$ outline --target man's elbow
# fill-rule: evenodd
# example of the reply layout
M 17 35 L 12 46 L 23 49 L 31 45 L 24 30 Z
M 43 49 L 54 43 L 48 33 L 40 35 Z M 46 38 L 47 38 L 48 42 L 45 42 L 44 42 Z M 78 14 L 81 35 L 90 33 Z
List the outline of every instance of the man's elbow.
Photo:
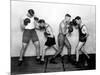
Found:
M 87 33 L 87 37 L 89 37 L 89 33 Z
M 21 27 L 21 31 L 23 31 L 25 28 L 25 26 L 21 25 L 20 29 Z

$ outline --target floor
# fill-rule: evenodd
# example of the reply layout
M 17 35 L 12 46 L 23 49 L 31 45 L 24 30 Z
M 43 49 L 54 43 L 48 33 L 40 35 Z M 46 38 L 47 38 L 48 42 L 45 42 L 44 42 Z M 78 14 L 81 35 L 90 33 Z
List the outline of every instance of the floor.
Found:
M 31 57 L 24 57 L 24 61 L 22 65 L 20 66 L 18 66 L 18 57 L 11 57 L 11 71 L 12 75 L 19 74 L 26 74 L 37 73 L 52 72 L 57 72 L 66 71 L 70 71 L 85 70 L 92 70 L 96 69 L 96 63 L 95 65 L 96 61 L 95 62 L 96 55 L 94 54 L 89 54 L 90 58 L 89 61 L 88 59 L 86 64 L 85 62 L 86 58 L 85 59 L 85 55 L 80 55 L 80 60 L 79 65 L 75 65 L 74 59 L 75 61 L 75 55 L 71 55 L 71 59 L 72 59 L 70 63 L 66 60 L 68 60 L 68 56 L 66 54 L 62 60 L 59 56 L 56 60 L 57 63 L 58 61 L 58 64 L 53 64 L 49 62 L 49 61 L 52 56 L 46 56 L 45 59 L 45 64 L 39 64 L 35 59 L 36 57 L 35 56 Z M 88 63 L 88 67 L 87 65 Z M 85 67 L 84 65 L 85 64 Z

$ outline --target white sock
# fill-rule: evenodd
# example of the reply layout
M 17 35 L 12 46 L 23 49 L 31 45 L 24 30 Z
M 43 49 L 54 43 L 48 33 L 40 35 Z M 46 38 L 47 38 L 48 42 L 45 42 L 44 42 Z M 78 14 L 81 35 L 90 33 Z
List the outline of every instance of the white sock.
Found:
M 37 59 L 40 59 L 40 56 L 37 56 Z
M 24 59 L 20 58 L 19 61 L 22 61 Z
M 44 61 L 43 57 L 41 60 L 42 61 Z

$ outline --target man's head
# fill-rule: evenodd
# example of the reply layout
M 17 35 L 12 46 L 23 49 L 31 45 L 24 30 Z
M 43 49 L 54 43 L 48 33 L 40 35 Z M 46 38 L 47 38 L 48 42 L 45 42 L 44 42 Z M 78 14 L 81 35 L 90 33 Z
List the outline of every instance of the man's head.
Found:
M 38 21 L 40 29 L 43 29 L 44 31 L 45 27 L 45 20 L 41 19 Z
M 35 13 L 33 9 L 29 9 L 28 12 L 28 14 L 26 14 L 30 17 L 33 17 Z
M 76 16 L 75 19 L 76 22 L 79 26 L 82 22 L 81 17 L 80 16 Z
M 41 27 L 45 26 L 45 20 L 41 19 L 38 21 L 38 22 Z
M 65 17 L 65 21 L 70 22 L 71 19 L 71 15 L 70 14 L 66 14 Z

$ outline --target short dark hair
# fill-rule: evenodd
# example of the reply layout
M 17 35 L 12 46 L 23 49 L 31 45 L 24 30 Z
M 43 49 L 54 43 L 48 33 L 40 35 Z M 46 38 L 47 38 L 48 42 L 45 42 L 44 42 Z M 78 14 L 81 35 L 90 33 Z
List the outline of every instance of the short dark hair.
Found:
M 76 21 L 76 19 L 79 20 L 82 18 L 80 16 L 76 16 L 75 19 Z
M 40 23 L 45 23 L 45 20 L 43 19 L 41 19 L 37 22 Z
M 69 14 L 64 15 L 70 17 L 72 16 Z
M 28 12 L 32 17 L 35 13 L 33 9 L 29 9 Z
M 37 17 L 33 17 L 35 18 L 33 19 L 38 21 L 40 19 Z

